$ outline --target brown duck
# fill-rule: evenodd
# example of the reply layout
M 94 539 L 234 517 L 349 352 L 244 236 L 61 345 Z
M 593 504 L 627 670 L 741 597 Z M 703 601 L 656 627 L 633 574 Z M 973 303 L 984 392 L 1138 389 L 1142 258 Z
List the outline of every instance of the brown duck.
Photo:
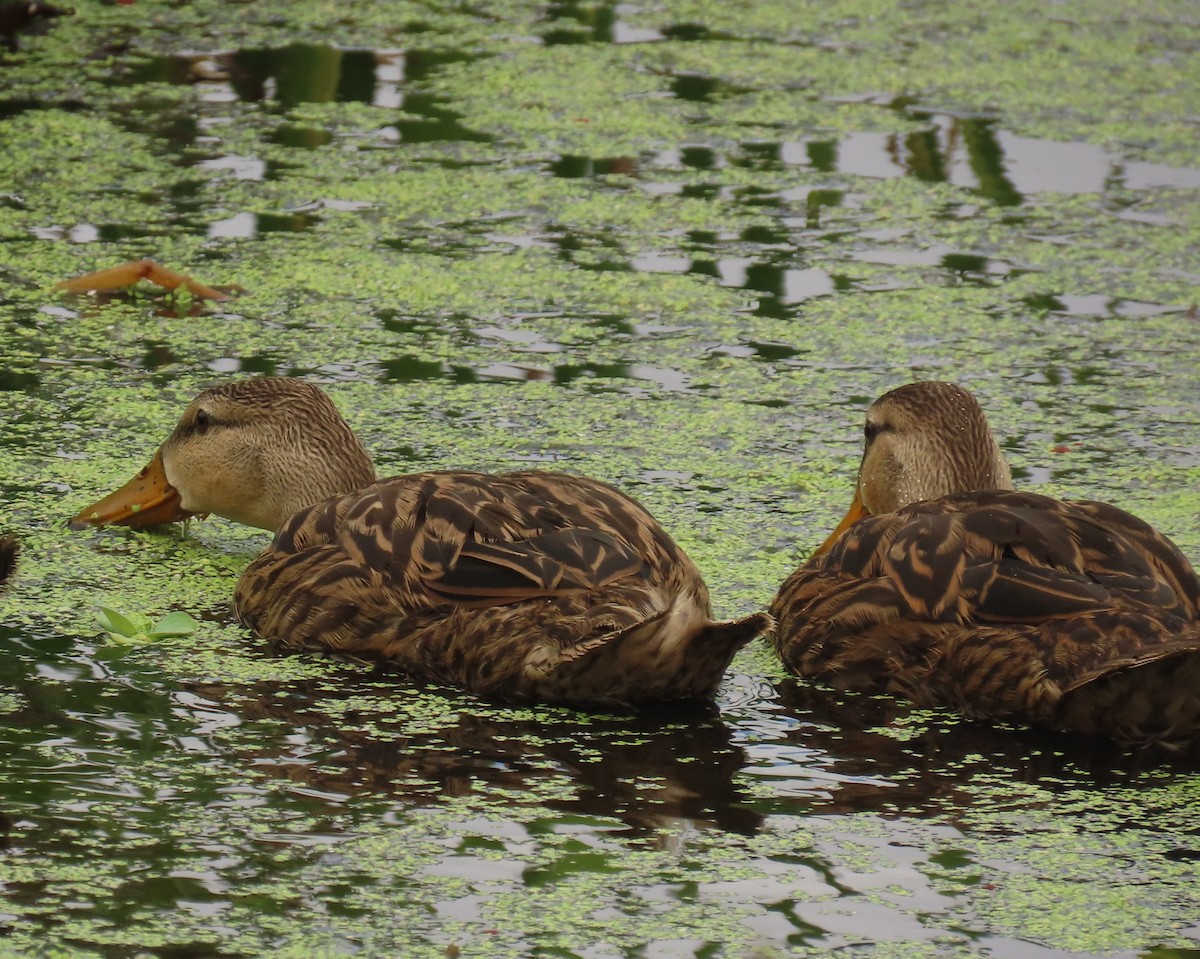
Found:
M 292 378 L 257 378 L 213 388 L 194 399 L 150 463 L 121 489 L 79 513 L 71 526 L 115 524 L 147 526 L 210 513 L 278 532 L 237 583 L 233 609 L 242 622 L 265 637 L 388 661 L 417 678 L 458 686 L 482 695 L 595 704 L 625 704 L 712 696 L 735 652 L 770 626 L 763 613 L 728 623 L 711 621 L 708 591 L 694 563 L 642 506 L 607 483 L 552 472 L 428 472 L 376 481 L 371 458 L 325 394 L 315 386 Z
M 810 560 L 786 580 L 770 608 L 779 623 L 772 642 L 789 670 L 839 687 L 890 692 L 925 706 L 946 706 L 977 719 L 1001 718 L 1177 748 L 1200 739 L 1200 580 L 1177 546 L 1146 523 L 1110 504 L 1060 500 L 1012 489 L 1011 474 L 979 405 L 963 387 L 941 382 L 921 382 L 899 388 L 874 401 L 865 418 L 865 447 L 853 503 L 845 520 Z

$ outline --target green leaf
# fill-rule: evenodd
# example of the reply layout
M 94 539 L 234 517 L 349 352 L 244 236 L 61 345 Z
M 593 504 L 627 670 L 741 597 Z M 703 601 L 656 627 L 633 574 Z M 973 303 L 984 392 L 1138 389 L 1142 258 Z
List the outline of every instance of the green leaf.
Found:
M 194 633 L 198 627 L 197 621 L 185 612 L 177 611 L 166 615 L 156 622 L 151 628 L 148 634 L 152 640 L 164 637 L 190 635 Z
M 113 636 L 130 637 L 136 636 L 141 630 L 132 620 L 113 608 L 101 605 L 97 607 L 96 619 L 103 628 Z
M 97 607 L 96 619 L 108 634 L 112 643 L 123 646 L 141 645 L 170 637 L 190 635 L 196 631 L 198 624 L 189 614 L 179 611 L 168 614 L 152 625 L 149 618 L 140 614 L 126 615 L 110 607 L 101 605 Z

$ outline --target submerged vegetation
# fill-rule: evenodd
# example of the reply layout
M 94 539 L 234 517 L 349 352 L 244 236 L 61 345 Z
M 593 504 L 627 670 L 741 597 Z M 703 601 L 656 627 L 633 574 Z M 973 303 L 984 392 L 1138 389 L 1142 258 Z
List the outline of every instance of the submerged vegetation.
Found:
M 83 0 L 0 51 L 0 532 L 22 540 L 21 561 L 0 602 L 0 955 L 705 956 L 1022 954 L 1175 957 L 1197 954 L 1194 824 L 1200 799 L 1197 769 L 1060 736 L 976 725 L 881 699 L 836 694 L 789 680 L 761 644 L 739 653 L 714 709 L 629 716 L 504 706 L 334 658 L 284 653 L 237 626 L 227 605 L 237 578 L 268 536 L 218 519 L 160 532 L 66 530 L 67 519 L 146 461 L 189 397 L 232 376 L 296 374 L 323 384 L 386 474 L 438 468 L 569 470 L 615 482 L 647 506 L 703 569 L 722 618 L 756 611 L 838 520 L 859 458 L 862 411 L 876 394 L 914 378 L 960 379 L 979 396 L 1023 488 L 1113 501 L 1154 523 L 1200 560 L 1200 441 L 1195 239 L 1200 229 L 1196 10 L 1189 3 L 912 4 L 656 0 L 646 3 L 169 2 Z M 146 258 L 239 296 L 223 302 L 155 290 L 91 295 L 54 290 L 66 278 Z M 123 649 L 108 643 L 94 616 L 97 604 L 158 620 L 185 612 L 197 626 Z

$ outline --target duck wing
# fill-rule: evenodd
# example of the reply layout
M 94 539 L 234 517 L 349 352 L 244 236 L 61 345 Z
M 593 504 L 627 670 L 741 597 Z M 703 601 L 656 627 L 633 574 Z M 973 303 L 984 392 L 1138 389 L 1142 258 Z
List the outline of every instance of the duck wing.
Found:
M 760 614 L 729 623 L 711 621 L 707 589 L 693 563 L 639 504 L 606 484 L 580 477 L 534 472 L 513 474 L 429 473 L 391 479 L 301 511 L 288 520 L 239 581 L 234 603 L 238 617 L 257 632 L 297 646 L 314 646 L 387 661 L 415 677 L 460 686 L 477 693 L 546 700 L 612 704 L 712 696 L 735 652 L 769 627 L 769 618 Z
M 1172 542 L 1135 517 L 1107 504 L 1062 502 L 1032 493 L 987 491 L 950 496 L 864 520 L 847 531 L 828 553 L 814 558 L 785 582 L 771 608 L 780 625 L 774 641 L 786 664 L 797 672 L 841 685 L 897 692 L 925 705 L 948 705 L 974 716 L 1015 715 L 1041 722 L 1052 719 L 1065 692 L 1075 692 L 1117 670 L 1200 649 L 1197 609 L 1200 580 Z
M 610 533 L 580 525 L 549 500 L 511 482 L 467 483 L 460 481 L 440 487 L 424 500 L 421 525 L 414 533 L 410 550 L 424 587 L 433 598 L 463 606 L 482 607 L 596 589 L 620 579 L 642 573 L 646 562 L 631 544 Z
M 564 475 L 548 488 L 531 488 L 520 474 L 490 475 L 445 472 L 396 477 L 303 510 L 290 518 L 244 576 L 260 581 L 259 593 L 279 594 L 286 582 L 292 592 L 324 602 L 341 596 L 362 605 L 385 607 L 408 614 L 441 609 L 501 606 L 595 590 L 626 577 L 646 576 L 647 559 L 615 529 L 602 530 L 571 509 L 568 494 L 581 499 L 587 491 L 582 481 Z M 248 586 L 238 591 L 250 602 L 255 596 Z

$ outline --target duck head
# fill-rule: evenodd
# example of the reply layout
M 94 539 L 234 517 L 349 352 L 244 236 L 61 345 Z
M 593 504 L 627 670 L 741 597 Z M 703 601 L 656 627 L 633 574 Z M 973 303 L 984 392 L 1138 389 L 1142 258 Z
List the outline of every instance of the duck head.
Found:
M 979 405 L 970 392 L 954 383 L 926 381 L 905 385 L 880 396 L 868 409 L 864 427 L 864 449 L 853 499 L 847 515 L 814 555 L 826 553 L 848 528 L 866 516 L 892 512 L 913 503 L 942 497 L 952 493 L 991 489 L 1013 489 L 1011 471 Z
M 295 511 L 327 498 L 360 489 L 376 479 L 371 458 L 323 390 L 299 379 L 267 377 L 238 381 L 204 391 L 190 403 L 174 430 L 145 467 L 120 489 L 80 511 L 69 524 L 74 529 L 111 524 L 144 527 L 182 520 L 195 515 L 217 514 L 244 524 L 274 531 Z

